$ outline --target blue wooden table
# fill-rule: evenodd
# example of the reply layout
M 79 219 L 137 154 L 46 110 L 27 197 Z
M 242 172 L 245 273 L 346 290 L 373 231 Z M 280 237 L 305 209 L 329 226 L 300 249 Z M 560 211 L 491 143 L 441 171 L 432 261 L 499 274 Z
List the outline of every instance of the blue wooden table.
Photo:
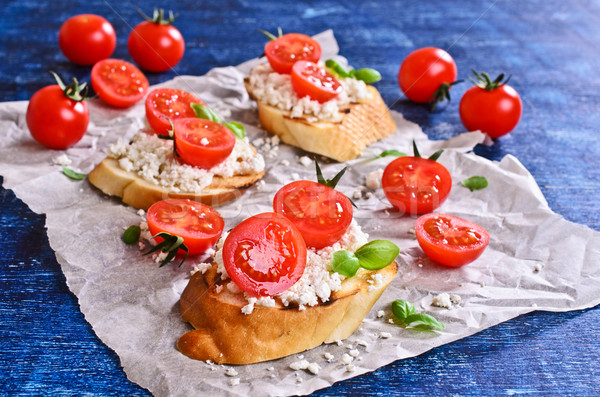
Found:
M 515 131 L 488 147 L 476 147 L 477 154 L 496 160 L 513 153 L 533 174 L 553 210 L 568 219 L 600 231 L 600 160 L 600 3 L 592 1 L 400 1 L 360 2 L 331 0 L 296 2 L 270 0 L 246 2 L 241 0 L 205 2 L 183 0 L 164 3 L 119 1 L 38 1 L 4 0 L 0 25 L 0 101 L 27 100 L 38 89 L 52 82 L 48 70 L 89 82 L 90 68 L 74 66 L 58 50 L 57 33 L 62 22 L 75 13 L 99 13 L 113 23 L 119 40 L 113 57 L 130 60 L 126 44 L 129 31 L 139 20 L 135 5 L 150 13 L 155 5 L 178 12 L 177 24 L 187 41 L 185 58 L 173 71 L 147 75 L 152 85 L 182 74 L 202 75 L 214 67 L 238 64 L 262 53 L 264 40 L 258 28 L 313 34 L 332 28 L 340 45 L 340 51 L 352 64 L 377 68 L 384 76 L 378 87 L 386 103 L 422 127 L 431 139 L 446 139 L 464 131 L 458 115 L 458 101 L 470 84 L 457 85 L 452 91 L 453 101 L 442 110 L 432 114 L 424 107 L 407 102 L 400 92 L 396 77 L 401 60 L 414 49 L 434 45 L 448 50 L 457 62 L 460 78 L 466 78 L 472 68 L 495 75 L 504 72 L 512 74 L 511 85 L 521 94 L 524 105 L 523 119 Z M 115 354 L 97 338 L 79 310 L 76 298 L 68 289 L 44 229 L 44 215 L 35 214 L 10 191 L 0 187 L 0 395 L 148 395 L 147 391 L 128 381 Z M 356 395 L 600 395 L 600 307 L 565 313 L 534 312 L 503 323 L 473 336 L 393 364 L 314 393 L 323 396 Z

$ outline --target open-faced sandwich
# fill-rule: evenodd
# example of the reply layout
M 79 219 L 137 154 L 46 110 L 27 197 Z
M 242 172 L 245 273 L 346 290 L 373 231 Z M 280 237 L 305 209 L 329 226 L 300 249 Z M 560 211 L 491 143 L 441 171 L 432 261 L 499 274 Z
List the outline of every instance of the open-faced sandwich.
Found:
M 213 262 L 197 265 L 180 299 L 180 308 L 183 319 L 195 328 L 180 337 L 178 347 L 182 353 L 194 359 L 231 364 L 250 364 L 278 358 L 349 337 L 359 325 L 396 274 L 398 247 L 385 239 L 368 242 L 368 236 L 352 218 L 352 204 L 348 198 L 333 187 L 341 175 L 330 181 L 325 181 L 320 177 L 320 183 L 304 180 L 290 183 L 279 190 L 273 200 L 273 212 L 262 213 L 246 219 L 222 236 L 217 244 Z
M 279 136 L 283 142 L 340 161 L 346 161 L 358 157 L 368 145 L 395 132 L 396 127 L 377 89 L 368 84 L 380 79 L 380 74 L 372 69 L 347 70 L 334 60 L 320 61 L 321 49 L 318 42 L 306 35 L 291 33 L 272 38 L 265 46 L 265 52 L 268 62 L 256 65 L 245 80 L 245 86 L 251 97 L 257 101 L 260 122 L 266 130 Z
M 222 123 L 220 117 L 192 94 L 177 89 L 161 88 L 150 92 L 146 100 L 146 117 L 151 128 L 140 132 L 129 142 L 120 140 L 109 148 L 108 155 L 88 176 L 90 182 L 106 194 L 121 197 L 123 202 L 136 208 L 146 210 L 155 202 L 168 198 L 192 199 L 213 206 L 220 205 L 240 197 L 245 189 L 263 177 L 265 165 L 264 159 L 248 141 L 242 125 L 234 122 Z

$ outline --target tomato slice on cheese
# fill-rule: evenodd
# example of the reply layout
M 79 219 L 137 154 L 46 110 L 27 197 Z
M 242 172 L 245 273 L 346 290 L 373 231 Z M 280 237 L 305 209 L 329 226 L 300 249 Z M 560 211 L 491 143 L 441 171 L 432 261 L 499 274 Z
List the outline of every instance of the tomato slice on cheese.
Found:
M 182 90 L 170 88 L 159 88 L 151 91 L 148 95 L 145 102 L 146 117 L 150 125 L 155 132 L 160 135 L 166 135 L 172 126 L 169 120 L 173 121 L 180 118 L 192 118 L 196 116 L 191 106 L 192 103 L 204 105 L 205 103 L 194 95 L 188 92 Z
M 335 77 L 324 68 L 320 67 L 316 63 L 307 61 L 297 61 L 292 68 L 291 77 L 292 87 L 299 98 L 308 96 L 312 99 L 322 103 L 326 102 L 334 98 L 343 91 L 343 87 Z
M 272 296 L 287 290 L 299 280 L 305 270 L 307 254 L 306 245 L 298 229 L 285 216 L 275 213 L 261 213 L 243 221 L 234 228 L 225 239 L 223 247 L 223 262 L 228 275 L 241 289 L 254 296 Z
M 435 213 L 430 213 L 422 216 L 417 219 L 415 229 L 418 242 L 421 247 L 427 256 L 438 263 L 451 267 L 458 267 L 472 262 L 482 254 L 489 242 L 489 234 L 483 227 L 467 220 L 451 215 Z
M 305 180 L 290 183 L 281 188 L 276 194 L 273 201 L 274 211 L 287 217 L 299 230 L 308 246 L 319 249 L 331 245 L 339 240 L 344 234 L 352 222 L 353 210 L 350 200 L 344 195 L 336 190 L 316 182 Z
M 177 152 L 181 158 L 186 164 L 205 169 L 211 168 L 223 162 L 231 153 L 235 145 L 236 139 L 232 131 L 221 124 L 209 120 L 197 118 L 181 118 L 174 121 L 175 140 L 176 144 Z
M 165 232 L 183 238 L 185 244 L 188 248 L 190 254 L 198 254 L 203 252 L 215 245 L 222 233 L 224 226 L 224 221 L 218 212 L 209 206 L 201 203 L 186 199 L 165 199 L 157 202 L 150 207 L 147 212 L 147 219 L 148 227 L 153 236 L 161 232 Z

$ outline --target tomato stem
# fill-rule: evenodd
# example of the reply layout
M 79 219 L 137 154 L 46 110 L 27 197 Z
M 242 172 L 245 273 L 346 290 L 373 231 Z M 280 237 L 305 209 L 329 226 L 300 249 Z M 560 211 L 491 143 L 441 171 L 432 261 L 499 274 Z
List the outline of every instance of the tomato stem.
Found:
M 435 111 L 438 103 L 446 100 L 451 101 L 450 92 L 450 88 L 455 85 L 463 82 L 465 80 L 458 80 L 450 83 L 442 83 L 438 89 L 434 93 L 430 102 L 431 105 L 430 110 L 431 112 Z
M 50 72 L 54 77 L 57 83 L 65 95 L 70 99 L 74 101 L 79 102 L 89 98 L 87 95 L 88 90 L 87 83 L 79 84 L 75 77 L 72 78 L 72 82 L 68 85 L 65 85 L 60 77 L 54 72 L 50 70 Z
M 479 73 L 473 69 L 472 72 L 476 79 L 474 79 L 469 76 L 469 79 L 477 86 L 488 91 L 491 91 L 502 86 L 507 84 L 510 80 L 512 76 L 511 74 L 505 81 L 504 78 L 504 73 L 499 74 L 496 78 L 492 81 L 489 75 L 485 72 Z
M 173 14 L 172 10 L 169 10 L 169 18 L 165 20 L 164 10 L 155 8 L 153 12 L 153 16 L 150 17 L 143 13 L 139 7 L 136 7 L 138 12 L 144 20 L 160 25 L 172 25 L 174 21 L 178 14 Z
M 265 30 L 261 29 L 259 29 L 260 32 L 266 36 L 269 40 L 270 41 L 274 40 L 282 36 L 283 36 L 282 29 L 281 27 L 278 27 L 278 35 L 276 36 L 273 34 Z

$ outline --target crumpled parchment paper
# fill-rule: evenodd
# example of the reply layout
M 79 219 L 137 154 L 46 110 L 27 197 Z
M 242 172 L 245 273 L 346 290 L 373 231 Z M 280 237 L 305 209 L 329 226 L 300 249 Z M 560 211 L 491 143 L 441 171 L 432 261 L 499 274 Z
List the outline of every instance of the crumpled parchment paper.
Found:
M 6 188 L 11 189 L 35 212 L 47 214 L 48 238 L 73 293 L 78 297 L 83 314 L 101 340 L 117 353 L 128 377 L 156 395 L 280 395 L 307 394 L 315 390 L 467 336 L 531 310 L 564 311 L 591 307 L 600 303 L 600 234 L 586 227 L 568 222 L 550 210 L 533 177 L 514 156 L 506 156 L 501 162 L 491 162 L 468 152 L 486 137 L 478 132 L 465 133 L 443 142 L 429 141 L 418 126 L 391 112 L 399 127 L 395 134 L 369 147 L 363 158 L 352 161 L 338 188 L 350 197 L 365 184 L 366 174 L 386 166 L 390 158 L 369 160 L 384 149 L 396 149 L 411 154 L 411 142 L 415 138 L 424 156 L 444 147 L 445 151 L 439 160 L 449 169 L 454 181 L 449 199 L 437 210 L 474 221 L 487 229 L 491 237 L 489 247 L 476 262 L 457 269 L 444 268 L 425 258 L 414 237 L 414 217 L 402 216 L 391 209 L 380 188 L 358 200 L 355 218 L 372 239 L 381 238 L 392 240 L 401 247 L 399 274 L 358 329 L 346 342 L 321 346 L 303 353 L 303 358 L 322 366 L 318 375 L 290 369 L 290 364 L 299 360 L 300 354 L 265 363 L 233 367 L 238 375 L 226 376 L 227 367 L 191 360 L 176 351 L 177 338 L 190 328 L 179 316 L 178 299 L 187 282 L 190 266 L 203 258 L 191 258 L 188 265 L 159 267 L 149 256 L 142 256 L 138 247 L 127 246 L 120 240 L 124 228 L 141 221 L 135 210 L 103 195 L 86 181 L 75 182 L 65 177 L 53 161 L 64 152 L 74 162 L 70 167 L 87 173 L 104 157 L 108 146 L 121 137 L 129 138 L 144 125 L 144 107 L 142 102 L 127 110 L 114 110 L 97 101 L 90 101 L 91 122 L 85 138 L 74 147 L 63 152 L 45 149 L 31 139 L 25 123 L 26 102 L 0 103 L 0 170 Z M 232 120 L 243 122 L 252 140 L 268 136 L 259 126 L 255 106 L 244 90 L 243 79 L 257 59 L 236 67 L 218 68 L 201 77 L 182 76 L 160 85 L 192 91 Z M 229 229 L 247 216 L 271 209 L 271 199 L 279 187 L 295 178 L 314 179 L 314 166 L 304 167 L 298 158 L 306 153 L 282 144 L 275 152 L 265 150 L 267 167 L 264 186 L 251 188 L 241 199 L 219 208 Z M 447 326 L 442 332 L 421 333 L 390 324 L 390 303 L 397 298 L 411 301 L 419 310 L 433 315 Z M 450 309 L 431 306 L 434 297 L 443 292 L 460 295 L 462 303 Z M 473 193 L 459 183 L 472 175 L 484 175 L 490 183 L 488 188 Z M 337 54 L 338 47 L 330 30 L 317 37 L 324 48 L 324 58 Z M 351 345 L 359 352 L 353 373 L 339 360 Z M 332 177 L 344 165 L 325 161 L 321 166 L 326 177 Z M 328 363 L 322 355 L 327 352 L 335 357 Z M 389 338 L 380 338 L 382 331 L 393 335 Z M 380 318 L 375 314 L 382 309 L 386 314 Z M 284 158 L 291 165 L 282 167 Z

